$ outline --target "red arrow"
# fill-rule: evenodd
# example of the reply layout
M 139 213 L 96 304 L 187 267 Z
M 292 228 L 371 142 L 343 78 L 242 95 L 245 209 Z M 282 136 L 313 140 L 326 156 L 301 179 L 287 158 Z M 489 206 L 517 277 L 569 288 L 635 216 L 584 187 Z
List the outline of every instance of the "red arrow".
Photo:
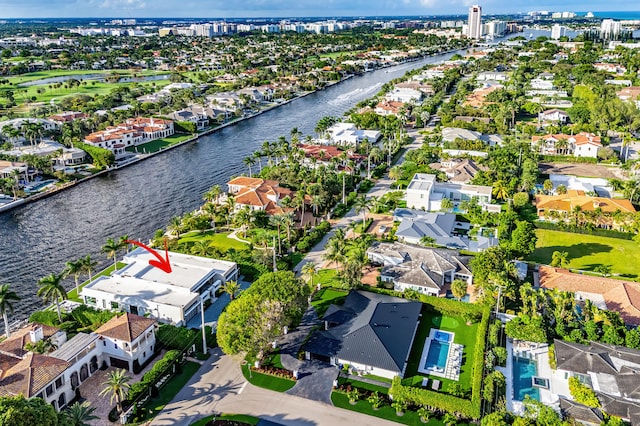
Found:
M 162 270 L 167 273 L 171 273 L 172 269 L 169 261 L 168 252 L 167 242 L 165 239 L 165 256 L 164 260 L 158 252 L 142 243 L 137 241 L 126 240 L 125 242 L 127 243 L 136 245 L 144 249 L 154 255 L 158 260 L 153 259 L 149 260 L 149 264 L 158 268 Z

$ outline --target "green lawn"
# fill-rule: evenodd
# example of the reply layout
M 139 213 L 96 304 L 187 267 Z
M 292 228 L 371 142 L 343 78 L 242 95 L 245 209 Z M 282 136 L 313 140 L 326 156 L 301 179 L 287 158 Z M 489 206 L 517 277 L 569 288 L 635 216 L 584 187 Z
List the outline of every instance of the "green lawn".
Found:
M 244 377 L 253 385 L 278 392 L 284 392 L 292 388 L 296 383 L 295 381 L 274 376 L 260 373 L 253 371 L 250 374 L 249 368 L 249 364 L 242 365 L 242 372 Z
M 403 416 L 397 416 L 395 410 L 389 405 L 384 405 L 378 410 L 374 410 L 366 400 L 360 400 L 354 405 L 350 404 L 347 396 L 343 393 L 334 391 L 331 395 L 331 399 L 335 407 L 337 407 L 354 411 L 403 424 L 410 425 L 423 425 L 419 417 L 415 412 L 407 410 Z M 439 419 L 435 418 L 435 414 L 432 417 L 426 425 L 435 426 L 439 426 L 445 424 Z
M 322 317 L 328 308 L 332 304 L 342 304 L 348 293 L 348 292 L 341 290 L 334 289 L 334 288 L 327 287 L 323 288 L 315 294 L 313 299 L 311 303 L 317 312 L 319 317 Z
M 187 361 L 183 367 L 181 373 L 173 376 L 161 389 L 158 396 L 150 399 L 140 411 L 137 418 L 134 420 L 139 422 L 149 420 L 155 417 L 175 396 L 187 383 L 200 367 L 200 364 L 193 362 Z
M 342 282 L 337 275 L 337 271 L 334 269 L 321 269 L 314 275 L 314 284 L 320 284 L 324 287 L 332 287 L 339 288 L 342 286 Z
M 440 380 L 442 390 L 446 391 L 450 384 L 457 383 L 467 392 L 470 398 L 471 392 L 472 369 L 473 363 L 473 351 L 476 340 L 476 334 L 480 323 L 475 323 L 469 326 L 465 324 L 464 320 L 460 317 L 441 314 L 432 310 L 428 306 L 424 306 L 420 322 L 410 355 L 405 376 L 403 380 L 403 385 L 419 385 L 424 377 Z M 457 382 L 439 377 L 425 375 L 417 371 L 424 346 L 424 342 L 429 335 L 431 328 L 435 328 L 455 333 L 454 342 L 460 344 L 464 345 L 463 354 L 463 363 L 461 369 L 459 380 Z
M 361 381 L 340 376 L 338 380 L 338 385 L 349 385 L 353 387 L 370 391 L 376 392 L 376 391 L 382 394 L 388 394 L 389 387 L 387 387 L 376 385 Z
M 260 419 L 256 417 L 240 414 L 223 414 L 219 416 L 209 416 L 202 419 L 192 424 L 191 426 L 205 426 L 211 421 L 215 419 L 220 420 L 224 420 L 235 421 L 245 423 L 253 426 L 257 425 Z
M 192 137 L 192 134 L 174 134 L 174 135 L 164 138 L 157 139 L 144 144 L 139 145 L 134 147 L 127 147 L 126 150 L 131 152 L 148 153 L 153 153 L 161 150 L 184 141 Z
M 84 302 L 77 294 L 76 290 L 74 285 L 74 288 L 67 293 L 68 300 L 79 302 Z M 112 263 L 110 266 L 96 274 L 91 277 L 94 279 L 100 276 L 105 276 L 110 274 L 114 271 L 114 267 Z M 89 283 L 89 279 L 79 285 L 80 290 Z M 119 262 L 118 261 L 117 265 L 119 269 L 124 267 L 127 263 Z
M 208 231 L 196 231 L 185 234 L 181 236 L 179 243 L 194 243 L 203 240 L 222 251 L 226 251 L 232 248 L 236 250 L 242 250 L 248 248 L 247 244 L 237 240 L 228 237 L 229 233 L 218 233 L 212 230 Z
M 598 265 L 610 265 L 613 274 L 619 274 L 624 278 L 637 280 L 639 278 L 637 265 L 640 264 L 640 245 L 635 241 L 549 230 L 537 229 L 536 234 L 538 238 L 535 251 L 526 259 L 537 263 L 550 264 L 554 251 L 567 252 L 570 262 L 569 268 L 591 271 Z

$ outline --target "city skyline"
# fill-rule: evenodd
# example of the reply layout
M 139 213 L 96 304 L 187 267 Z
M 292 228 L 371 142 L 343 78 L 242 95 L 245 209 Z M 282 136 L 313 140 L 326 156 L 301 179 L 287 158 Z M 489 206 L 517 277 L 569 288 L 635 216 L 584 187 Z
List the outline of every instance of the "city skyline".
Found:
M 283 0 L 239 0 L 231 5 L 220 6 L 220 2 L 209 0 L 197 1 L 153 0 L 26 0 L 19 2 L 0 0 L 0 19 L 15 18 L 97 18 L 117 17 L 128 18 L 187 17 L 194 18 L 216 17 L 223 18 L 345 16 L 374 16 L 465 15 L 472 4 L 480 4 L 485 15 L 526 12 L 533 10 L 566 11 L 582 12 L 591 11 L 633 11 L 637 10 L 632 3 L 625 0 L 613 0 L 606 3 L 594 0 L 588 1 L 567 0 L 561 3 L 551 0 L 538 0 L 535 5 L 523 0 L 488 0 L 481 2 L 473 0 L 405 0 L 401 1 L 381 0 L 331 0 L 321 3 L 311 0 L 301 0 L 293 3 Z

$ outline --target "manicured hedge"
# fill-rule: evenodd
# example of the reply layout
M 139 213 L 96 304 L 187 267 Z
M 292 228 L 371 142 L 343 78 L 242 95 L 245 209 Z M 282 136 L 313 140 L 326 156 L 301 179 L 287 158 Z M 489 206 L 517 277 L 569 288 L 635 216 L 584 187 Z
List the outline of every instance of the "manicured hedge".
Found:
M 128 394 L 128 400 L 135 401 L 138 397 L 146 392 L 159 381 L 162 376 L 166 374 L 169 369 L 180 357 L 180 351 L 176 350 L 171 350 L 166 352 L 163 358 L 155 363 L 151 370 L 145 373 L 141 381 L 130 386 Z
M 157 340 L 166 348 L 171 349 L 183 350 L 193 343 L 197 343 L 197 337 L 201 334 L 198 330 L 183 328 L 185 327 L 178 327 L 168 324 L 161 324 L 157 331 L 156 336 Z M 201 340 L 200 345 L 201 347 Z
M 304 253 L 308 251 L 323 238 L 326 233 L 330 230 L 331 226 L 329 222 L 325 221 L 318 225 L 297 242 L 296 246 L 297 250 Z
M 490 317 L 490 307 L 486 307 L 460 302 L 454 300 L 437 297 L 421 295 L 420 300 L 438 312 L 454 314 L 475 313 L 482 313 L 482 318 L 477 330 L 472 369 L 472 393 L 471 400 L 465 399 L 442 393 L 415 387 L 403 386 L 399 377 L 395 378 L 389 393 L 396 399 L 400 398 L 412 404 L 436 408 L 455 414 L 459 414 L 469 418 L 477 419 L 480 417 L 482 384 L 484 368 L 484 354 L 487 334 Z
M 196 124 L 191 122 L 185 121 L 175 121 L 174 124 L 174 130 L 179 133 L 195 133 L 197 132 L 197 128 Z
M 108 149 L 103 148 L 87 144 L 86 143 L 76 142 L 75 144 L 76 148 L 82 149 L 84 151 L 90 156 L 95 167 L 102 169 L 115 163 L 115 156 L 113 152 Z
M 578 227 L 562 222 L 554 223 L 550 222 L 534 221 L 534 226 L 539 229 L 553 230 L 567 232 L 613 238 L 629 240 L 633 240 L 635 234 L 624 232 L 599 228 L 589 229 L 582 227 Z

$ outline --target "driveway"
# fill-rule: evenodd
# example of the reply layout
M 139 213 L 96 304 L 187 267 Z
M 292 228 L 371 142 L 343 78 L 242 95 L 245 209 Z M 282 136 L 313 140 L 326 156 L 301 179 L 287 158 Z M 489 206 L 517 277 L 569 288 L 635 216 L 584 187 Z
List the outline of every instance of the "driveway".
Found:
M 203 365 L 190 381 L 150 424 L 157 426 L 188 426 L 199 419 L 214 413 L 229 413 L 246 414 L 284 425 L 301 426 L 328 425 L 326 426 L 348 425 L 393 426 L 397 423 L 338 408 L 319 402 L 284 393 L 280 393 L 256 387 L 246 382 L 240 371 L 239 361 L 223 354 L 216 348 L 211 357 Z
M 297 396 L 311 400 L 322 402 L 326 404 L 332 404 L 330 397 L 334 381 L 338 375 L 338 368 L 323 362 L 314 360 L 315 361 L 303 361 L 299 369 L 299 378 L 295 386 L 285 393 Z

